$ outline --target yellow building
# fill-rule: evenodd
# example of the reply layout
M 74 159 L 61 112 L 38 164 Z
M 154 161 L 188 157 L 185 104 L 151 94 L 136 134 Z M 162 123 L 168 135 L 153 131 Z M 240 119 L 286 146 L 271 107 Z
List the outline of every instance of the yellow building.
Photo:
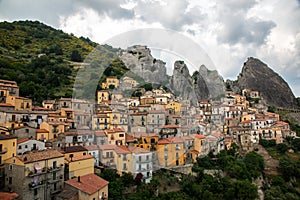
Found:
M 44 140 L 48 141 L 49 139 L 49 131 L 45 129 L 37 129 L 36 132 L 36 140 L 39 140 L 44 141 Z
M 66 167 L 67 165 L 68 172 L 65 176 L 66 180 L 70 179 L 74 177 L 81 176 L 92 173 L 94 173 L 94 157 L 88 154 L 88 150 L 85 148 L 81 146 L 72 146 L 68 147 L 65 147 L 61 148 L 61 152 L 64 154 Z
M 155 150 L 157 149 L 158 137 L 158 135 L 154 133 L 152 134 L 142 135 L 142 136 L 137 138 L 134 134 L 134 136 L 136 140 L 136 143 L 134 143 L 134 147 L 139 147 L 150 151 Z
M 108 144 L 123 145 L 127 144 L 126 143 L 125 131 L 123 129 L 119 128 L 114 128 L 110 130 L 107 130 L 105 131 L 107 136 Z
M 97 103 L 99 104 L 105 101 L 109 101 L 110 100 L 109 96 L 110 98 L 110 94 L 109 91 L 105 90 L 101 90 L 97 91 Z
M 184 143 L 182 139 L 174 137 L 175 138 L 168 138 L 161 140 L 158 141 L 157 151 L 158 157 L 159 162 L 160 166 L 168 167 L 173 166 L 183 165 L 185 162 L 185 156 L 186 158 L 184 147 Z
M 27 98 L 16 96 L 7 96 L 6 99 L 6 103 L 13 105 L 15 110 L 22 110 L 31 111 L 32 109 L 32 100 Z
M 9 159 L 6 162 L 6 180 L 9 180 L 5 182 L 6 188 L 9 188 L 15 192 L 20 195 L 20 199 L 44 199 L 46 195 L 48 197 L 55 198 L 55 195 L 61 191 L 63 187 L 64 181 L 64 157 L 61 153 L 56 150 L 49 149 L 44 151 L 31 152 L 27 154 L 19 155 Z
M 194 134 L 194 150 L 198 151 L 201 156 L 202 151 L 203 152 L 206 152 L 206 144 L 205 146 L 206 142 L 205 137 L 206 136 L 198 134 Z
M 55 122 L 49 121 L 51 122 L 42 122 L 40 125 L 40 129 L 44 129 L 48 131 L 49 132 L 48 135 L 48 139 L 50 140 L 54 138 L 57 138 L 59 134 L 65 132 L 66 125 L 67 127 L 68 125 L 68 124 L 64 122 Z
M 114 156 L 114 161 L 116 165 L 116 169 L 119 174 L 121 175 L 123 171 L 127 173 L 132 172 L 132 156 L 131 152 L 129 148 L 125 146 L 117 146 L 114 150 L 115 155 Z
M 96 175 L 92 173 L 90 174 L 89 174 L 72 179 L 65 182 L 66 184 L 66 188 L 78 191 L 78 199 L 83 200 L 109 199 L 108 198 L 108 186 L 109 182 Z
M 177 102 L 173 102 L 175 101 L 171 102 L 166 105 L 166 109 L 170 109 L 174 111 L 173 112 L 177 114 L 181 112 L 181 104 Z
M 129 84 L 131 87 L 136 87 L 138 84 L 138 82 L 132 78 L 127 76 L 126 76 L 122 78 L 123 83 Z
M 100 114 L 93 115 L 92 118 L 92 130 L 103 130 L 110 129 L 110 123 L 111 125 L 110 117 L 109 113 L 98 113 Z
M 103 83 L 102 84 L 102 88 L 105 89 L 109 89 L 111 84 L 112 86 L 113 84 L 114 88 L 117 88 L 119 85 L 119 79 L 117 77 L 111 76 L 112 77 L 107 77 L 105 82 Z
M 4 161 L 8 159 L 15 156 L 16 155 L 17 141 L 17 137 L 9 135 L 4 135 L 0 134 L 0 188 L 3 188 L 4 186 L 4 170 Z

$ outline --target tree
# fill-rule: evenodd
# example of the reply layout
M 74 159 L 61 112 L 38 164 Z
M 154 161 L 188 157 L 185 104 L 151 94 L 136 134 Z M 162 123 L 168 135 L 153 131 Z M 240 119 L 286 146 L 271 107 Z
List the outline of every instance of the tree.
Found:
M 292 140 L 292 146 L 296 151 L 300 151 L 300 138 L 296 138 Z
M 244 162 L 249 173 L 252 178 L 257 178 L 261 173 L 264 169 L 264 159 L 259 155 L 255 152 L 251 152 L 247 153 L 244 159 Z
M 71 56 L 71 61 L 78 62 L 82 62 L 83 61 L 82 57 L 80 53 L 77 49 L 76 49 L 72 51 Z

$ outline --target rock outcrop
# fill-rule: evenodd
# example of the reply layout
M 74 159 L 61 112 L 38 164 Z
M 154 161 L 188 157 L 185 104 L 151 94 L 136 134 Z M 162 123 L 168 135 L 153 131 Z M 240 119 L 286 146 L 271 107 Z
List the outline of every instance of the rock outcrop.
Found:
M 260 91 L 262 97 L 269 105 L 277 107 L 292 107 L 297 105 L 295 97 L 291 90 L 289 86 L 282 77 L 275 72 L 264 63 L 258 59 L 250 57 L 244 64 L 242 71 L 239 75 L 237 81 L 237 85 L 240 90 L 247 88 L 247 89 L 256 90 Z
M 170 80 L 170 82 L 169 86 L 172 91 L 174 94 L 182 99 L 189 99 L 194 106 L 197 102 L 197 96 L 195 92 L 194 79 L 190 76 L 189 71 L 186 65 L 183 61 L 176 61 L 174 64 L 173 74 Z
M 131 71 L 136 74 L 143 78 L 145 82 L 155 84 L 160 84 L 167 83 L 169 78 L 166 73 L 166 63 L 160 60 L 156 59 L 152 57 L 150 49 L 145 46 L 139 45 L 134 45 L 136 46 L 129 47 L 124 51 L 121 53 L 120 58 Z
M 225 93 L 225 84 L 222 76 L 220 76 L 216 70 L 208 70 L 205 65 L 201 65 L 199 69 L 199 75 L 204 78 L 203 79 L 205 82 L 208 88 L 209 93 L 209 97 L 214 98 L 218 98 L 224 95 Z

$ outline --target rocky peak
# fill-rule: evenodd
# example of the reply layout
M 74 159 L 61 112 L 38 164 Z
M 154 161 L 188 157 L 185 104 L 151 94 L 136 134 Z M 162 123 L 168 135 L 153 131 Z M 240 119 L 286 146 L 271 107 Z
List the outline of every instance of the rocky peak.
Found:
M 258 59 L 250 57 L 244 64 L 241 72 L 238 77 L 237 81 L 237 85 L 240 90 L 245 89 L 257 90 L 260 91 L 261 95 L 268 104 L 272 106 L 281 107 L 291 107 L 296 106 L 296 102 L 295 97 L 291 90 L 289 86 L 280 75 L 275 72 L 264 63 Z
M 217 98 L 225 94 L 225 86 L 223 78 L 218 73 L 216 70 L 208 70 L 206 66 L 205 65 L 201 65 L 199 69 L 199 75 L 202 76 L 202 77 L 206 84 L 208 88 L 209 94 L 211 98 Z
M 131 71 L 136 74 L 143 78 L 145 82 L 157 84 L 160 84 L 167 81 L 168 77 L 166 73 L 166 63 L 160 60 L 153 58 L 151 54 L 151 50 L 146 46 L 140 45 L 135 45 L 131 47 L 129 47 L 124 51 L 121 53 L 120 58 Z

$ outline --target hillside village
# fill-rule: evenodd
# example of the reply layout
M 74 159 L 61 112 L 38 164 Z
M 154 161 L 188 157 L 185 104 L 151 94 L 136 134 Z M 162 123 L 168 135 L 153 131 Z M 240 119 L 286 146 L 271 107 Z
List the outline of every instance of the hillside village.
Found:
M 240 153 L 244 153 L 254 150 L 261 139 L 282 143 L 286 137 L 296 137 L 296 133 L 290 130 L 289 124 L 280 120 L 279 114 L 268 112 L 268 107 L 264 105 L 259 91 L 244 89 L 241 94 L 235 94 L 229 89 L 220 100 L 202 99 L 197 101 L 197 105 L 192 105 L 188 99 L 183 99 L 162 88 L 154 89 L 147 91 L 141 89 L 141 96 L 137 97 L 126 98 L 114 89 L 120 87 L 136 88 L 138 83 L 130 77 L 124 77 L 120 80 L 116 77 L 107 77 L 102 86 L 102 90 L 97 91 L 97 104 L 83 100 L 68 98 L 62 98 L 55 100 L 44 100 L 41 106 L 34 106 L 31 99 L 19 96 L 19 88 L 16 82 L 0 79 L 0 188 L 9 191 L 14 192 L 22 199 L 70 199 L 75 196 L 79 199 L 108 199 L 108 192 L 109 182 L 96 175 L 106 168 L 115 169 L 120 176 L 125 172 L 132 174 L 134 178 L 149 184 L 155 171 L 162 168 L 176 170 L 191 166 L 201 157 L 210 153 L 217 154 L 222 150 L 231 148 L 232 144 L 238 145 Z

